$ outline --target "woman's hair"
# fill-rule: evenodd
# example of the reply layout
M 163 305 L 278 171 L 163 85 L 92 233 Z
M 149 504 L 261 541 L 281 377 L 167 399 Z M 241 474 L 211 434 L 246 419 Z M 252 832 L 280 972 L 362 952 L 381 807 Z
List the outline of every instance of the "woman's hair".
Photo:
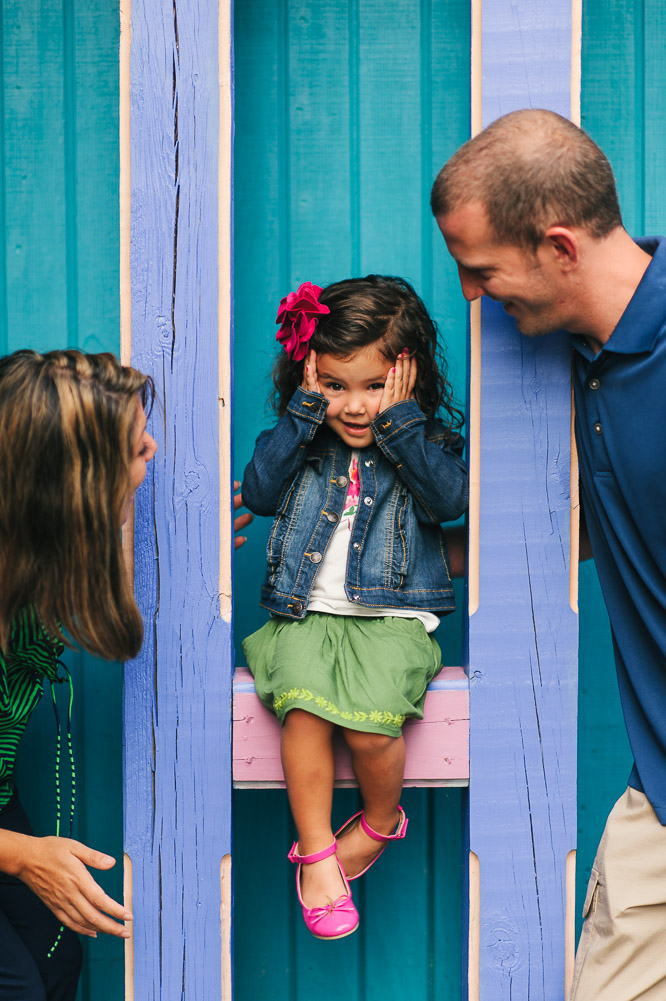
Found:
M 12 619 L 23 607 L 32 606 L 50 637 L 64 641 L 63 628 L 85 649 L 106 659 L 126 659 L 135 655 L 141 646 L 143 627 L 125 567 L 121 545 L 121 522 L 130 491 L 130 471 L 139 399 L 149 413 L 155 393 L 151 378 L 119 363 L 111 353 L 85 354 L 76 350 L 53 351 L 43 354 L 23 349 L 0 359 L 0 649 L 8 648 Z
M 416 402 L 427 417 L 442 416 L 453 438 L 457 435 L 464 421 L 463 414 L 454 404 L 451 386 L 447 380 L 447 366 L 438 339 L 437 329 L 424 304 L 411 285 L 403 279 L 389 276 L 369 275 L 364 278 L 347 279 L 328 286 L 320 293 L 319 302 L 329 307 L 330 313 L 319 316 L 309 345 L 318 353 L 346 357 L 358 350 L 375 343 L 386 359 L 392 363 L 405 347 L 417 363 L 417 377 L 414 392 Z M 274 390 L 272 400 L 274 408 L 281 417 L 286 411 L 289 401 L 303 377 L 303 361 L 292 361 L 282 349 L 273 366 Z

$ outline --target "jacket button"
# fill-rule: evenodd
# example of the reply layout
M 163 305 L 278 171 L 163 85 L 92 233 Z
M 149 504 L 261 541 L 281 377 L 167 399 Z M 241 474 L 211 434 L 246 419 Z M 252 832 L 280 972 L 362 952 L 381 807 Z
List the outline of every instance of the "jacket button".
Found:
M 364 504 L 367 506 L 372 506 L 373 502 L 373 499 L 368 496 L 364 498 Z
M 323 558 L 321 552 L 314 552 L 309 555 L 310 561 L 314 564 L 319 564 Z
M 365 463 L 364 463 L 366 467 L 370 468 L 374 466 L 374 461 L 371 459 L 365 460 Z
M 358 542 L 354 542 L 353 545 L 353 549 L 357 551 L 361 549 L 361 544 Z
M 339 520 L 339 516 L 336 514 L 332 512 L 326 514 L 326 516 L 327 520 L 331 523 L 335 523 Z
M 294 613 L 298 615 L 302 612 L 303 606 L 301 602 L 297 601 L 292 604 L 292 606 Z
M 358 601 L 360 600 L 360 596 L 357 594 L 356 594 L 351 597 L 353 597 L 353 601 Z
M 336 485 L 340 487 L 344 487 L 348 485 L 348 481 L 347 477 L 340 475 L 335 481 Z

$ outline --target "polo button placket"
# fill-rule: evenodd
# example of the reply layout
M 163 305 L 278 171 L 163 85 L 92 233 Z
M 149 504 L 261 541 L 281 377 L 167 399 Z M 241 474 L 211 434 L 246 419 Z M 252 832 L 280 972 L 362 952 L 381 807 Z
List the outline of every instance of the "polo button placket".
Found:
M 601 435 L 603 431 L 602 426 L 600 422 L 596 422 L 594 425 L 594 429 L 597 434 Z
M 591 378 L 588 384 L 591 390 L 595 390 L 599 389 L 600 385 L 600 381 L 596 378 Z

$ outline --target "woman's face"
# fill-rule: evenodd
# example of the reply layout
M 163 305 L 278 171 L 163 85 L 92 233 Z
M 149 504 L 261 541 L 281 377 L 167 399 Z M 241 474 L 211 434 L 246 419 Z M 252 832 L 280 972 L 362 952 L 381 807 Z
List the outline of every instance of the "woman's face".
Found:
M 130 493 L 125 506 L 122 519 L 123 525 L 128 518 L 131 510 L 135 491 L 145 479 L 147 463 L 151 461 L 157 450 L 157 445 L 155 441 L 146 429 L 146 415 L 141 401 L 137 401 L 137 412 L 132 443 L 132 457 L 130 463 Z

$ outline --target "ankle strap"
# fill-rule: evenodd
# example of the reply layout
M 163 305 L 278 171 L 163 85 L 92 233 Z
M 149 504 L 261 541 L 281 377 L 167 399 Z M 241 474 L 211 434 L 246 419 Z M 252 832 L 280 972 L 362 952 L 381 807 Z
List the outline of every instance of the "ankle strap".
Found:
M 288 856 L 288 860 L 295 863 L 304 864 L 310 864 L 322 860 L 335 854 L 337 849 L 337 842 L 334 838 L 333 844 L 318 852 L 307 855 L 299 855 L 297 852 L 298 846 L 298 842 L 294 842 Z
M 400 805 L 398 808 L 400 814 L 397 826 L 395 832 L 390 835 L 383 835 L 373 830 L 368 824 L 365 818 L 365 814 L 361 813 L 360 823 L 362 828 L 367 835 L 377 841 L 382 842 L 388 842 L 392 840 L 401 839 L 405 837 L 408 824 L 408 818 Z

